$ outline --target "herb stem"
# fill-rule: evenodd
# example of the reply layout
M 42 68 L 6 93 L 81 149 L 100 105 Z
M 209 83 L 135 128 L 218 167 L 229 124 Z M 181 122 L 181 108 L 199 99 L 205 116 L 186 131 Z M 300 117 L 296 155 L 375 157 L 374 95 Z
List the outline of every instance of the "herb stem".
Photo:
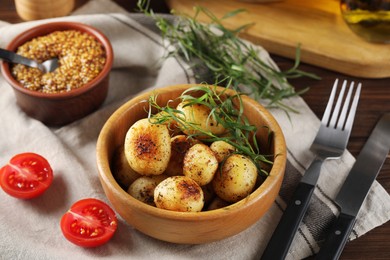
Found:
M 217 123 L 222 125 L 227 131 L 225 135 L 218 136 L 209 131 L 203 129 L 197 124 L 188 120 L 181 111 L 171 107 L 170 102 L 165 106 L 160 106 L 157 102 L 157 95 L 151 95 L 149 99 L 149 118 L 152 123 L 159 124 L 173 120 L 177 123 L 182 131 L 189 130 L 189 137 L 194 138 L 202 135 L 202 142 L 209 143 L 216 141 L 224 141 L 235 147 L 236 153 L 245 155 L 253 161 L 258 168 L 259 173 L 266 173 L 261 167 L 262 164 L 272 164 L 271 160 L 267 159 L 267 156 L 261 154 L 261 150 L 257 142 L 256 137 L 258 130 L 256 126 L 249 123 L 244 114 L 243 105 L 240 92 L 233 95 L 226 95 L 225 91 L 231 87 L 231 85 L 227 86 L 224 91 L 218 92 L 216 86 L 200 85 L 195 85 L 183 92 L 179 98 L 179 102 L 185 102 L 188 106 L 200 104 L 206 106 L 210 109 L 209 118 L 214 119 Z M 152 114 L 152 108 L 157 109 L 158 113 Z M 198 93 L 194 97 L 192 93 Z
M 149 0 L 139 0 L 137 5 L 140 11 L 154 19 L 161 32 L 164 39 L 168 40 L 169 44 L 177 48 L 169 48 L 168 56 L 173 56 L 177 55 L 183 58 L 195 68 L 207 69 L 212 76 L 212 80 L 202 79 L 202 75 L 198 75 L 201 82 L 205 81 L 209 84 L 214 84 L 218 82 L 223 85 L 227 84 L 230 80 L 232 86 L 239 92 L 245 92 L 256 99 L 268 100 L 267 107 L 277 107 L 287 111 L 296 111 L 283 103 L 284 99 L 301 94 L 303 92 L 295 92 L 294 88 L 287 80 L 288 78 L 307 77 L 318 79 L 320 78 L 315 75 L 298 69 L 300 62 L 300 46 L 297 47 L 295 61 L 293 67 L 284 71 L 279 71 L 279 69 L 261 58 L 259 54 L 260 50 L 244 40 L 240 39 L 238 34 L 253 24 L 245 24 L 233 29 L 228 29 L 223 25 L 223 21 L 245 11 L 244 9 L 238 9 L 226 14 L 221 18 L 216 17 L 210 10 L 199 6 L 194 7 L 195 11 L 193 16 L 183 14 L 177 15 L 174 23 L 154 14 L 152 10 L 149 10 Z M 207 24 L 203 23 L 198 20 L 201 14 L 205 15 L 211 22 Z

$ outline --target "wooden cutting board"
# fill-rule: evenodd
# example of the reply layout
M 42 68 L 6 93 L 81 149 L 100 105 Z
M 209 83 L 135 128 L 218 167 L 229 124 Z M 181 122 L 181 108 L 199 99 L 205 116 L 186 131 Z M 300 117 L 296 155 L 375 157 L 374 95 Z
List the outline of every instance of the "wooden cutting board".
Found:
M 390 44 L 379 44 L 369 43 L 360 38 L 351 31 L 341 17 L 338 0 L 287 0 L 269 3 L 251 3 L 235 0 L 165 0 L 170 8 L 182 13 L 194 14 L 193 6 L 197 5 L 205 7 L 211 11 L 218 17 L 238 8 L 245 8 L 246 12 L 225 20 L 224 26 L 231 29 L 247 23 L 255 23 L 239 36 L 261 46 L 271 53 L 294 59 L 297 46 L 301 43 L 301 61 L 349 75 L 366 78 L 381 78 L 390 77 Z M 201 15 L 200 20 L 206 22 L 210 22 Z

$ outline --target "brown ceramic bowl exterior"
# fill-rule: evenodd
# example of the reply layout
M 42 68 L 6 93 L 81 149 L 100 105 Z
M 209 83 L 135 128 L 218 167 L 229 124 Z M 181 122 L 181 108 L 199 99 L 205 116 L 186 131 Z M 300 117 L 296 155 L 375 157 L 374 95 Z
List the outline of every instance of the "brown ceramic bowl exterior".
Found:
M 138 201 L 123 190 L 116 181 L 113 176 L 110 165 L 115 150 L 124 144 L 125 135 L 130 126 L 138 120 L 147 117 L 146 113 L 148 105 L 145 101 L 153 93 L 145 93 L 127 102 L 110 117 L 102 129 L 97 142 L 97 161 L 100 180 L 106 195 L 116 211 L 124 218 L 126 222 L 142 232 L 152 237 L 169 242 L 189 244 L 195 244 L 206 243 L 222 239 L 236 234 L 248 228 L 262 217 L 271 206 L 279 192 L 284 174 L 286 162 L 286 147 L 283 134 L 278 124 L 273 117 L 265 108 L 255 101 L 243 95 L 244 112 L 251 124 L 257 125 L 260 130 L 258 137 L 259 143 L 266 143 L 268 130 L 260 126 L 267 126 L 274 133 L 271 152 L 276 155 L 270 174 L 262 184 L 246 198 L 225 208 L 195 213 L 187 212 L 178 212 L 160 209 Z M 158 101 L 160 105 L 165 106 L 169 100 L 173 100 L 182 94 L 181 93 L 193 85 L 177 85 L 156 90 L 154 93 L 158 93 Z M 226 90 L 220 87 L 218 91 Z
M 16 102 L 27 115 L 41 121 L 47 125 L 54 126 L 59 126 L 67 124 L 79 119 L 89 114 L 97 109 L 103 102 L 107 96 L 109 83 L 109 73 L 111 69 L 113 61 L 113 51 L 110 42 L 107 37 L 93 27 L 81 23 L 71 22 L 53 22 L 37 26 L 22 33 L 13 39 L 6 48 L 9 50 L 16 51 L 18 47 L 31 39 L 49 34 L 55 31 L 76 30 L 90 34 L 100 41 L 104 48 L 106 53 L 106 63 L 100 74 L 94 79 L 83 86 L 77 89 L 62 93 L 43 93 L 27 89 L 14 78 L 11 73 L 11 67 L 9 63 L 3 62 L 1 66 L 3 76 L 13 88 L 16 98 Z

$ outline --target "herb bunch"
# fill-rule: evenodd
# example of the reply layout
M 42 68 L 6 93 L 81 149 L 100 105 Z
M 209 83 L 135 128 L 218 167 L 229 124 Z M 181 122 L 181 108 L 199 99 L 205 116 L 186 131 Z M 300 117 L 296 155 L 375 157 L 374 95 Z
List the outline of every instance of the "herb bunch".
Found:
M 293 86 L 286 79 L 304 76 L 319 78 L 313 74 L 308 73 L 298 69 L 300 57 L 300 50 L 298 46 L 296 53 L 295 63 L 293 67 L 285 71 L 281 71 L 275 66 L 269 64 L 261 59 L 259 55 L 259 50 L 238 37 L 239 33 L 248 28 L 252 24 L 247 24 L 232 30 L 228 29 L 223 25 L 223 21 L 244 11 L 243 9 L 238 9 L 226 14 L 220 19 L 207 9 L 199 6 L 194 7 L 196 13 L 192 16 L 183 14 L 176 16 L 176 20 L 172 22 L 159 15 L 154 14 L 153 10 L 149 10 L 149 0 L 138 0 L 138 6 L 139 10 L 154 19 L 163 36 L 174 48 L 168 48 L 168 56 L 177 55 L 185 59 L 188 63 L 193 65 L 194 69 L 200 71 L 207 71 L 211 79 L 206 79 L 207 83 L 212 84 L 217 82 L 224 86 L 228 82 L 237 90 L 252 95 L 256 100 L 263 99 L 268 107 L 277 107 L 289 111 L 294 110 L 283 103 L 283 99 L 298 95 L 307 90 L 305 89 L 297 93 Z M 204 15 L 211 21 L 208 25 L 198 21 L 200 15 Z
M 183 112 L 169 106 L 170 101 L 166 106 L 160 106 L 157 101 L 158 95 L 151 95 L 149 98 L 149 113 L 148 117 L 150 121 L 155 124 L 165 124 L 174 121 L 181 130 L 190 130 L 189 138 L 196 138 L 201 135 L 204 142 L 224 141 L 235 147 L 236 153 L 245 155 L 251 159 L 257 167 L 259 172 L 267 176 L 268 172 L 261 167 L 261 165 L 268 164 L 272 164 L 272 160 L 266 159 L 271 156 L 262 155 L 256 136 L 258 130 L 256 126 L 250 124 L 244 114 L 241 94 L 227 95 L 225 90 L 230 88 L 229 85 L 221 92 L 217 92 L 216 86 L 201 85 L 197 85 L 185 90 L 179 98 L 181 102 L 185 102 L 187 107 L 198 104 L 206 106 L 210 109 L 209 118 L 213 118 L 217 123 L 222 125 L 228 132 L 222 136 L 218 136 L 199 127 L 199 125 L 186 119 Z M 201 95 L 196 97 L 190 94 L 192 92 L 201 93 Z M 152 109 L 159 112 L 152 115 Z

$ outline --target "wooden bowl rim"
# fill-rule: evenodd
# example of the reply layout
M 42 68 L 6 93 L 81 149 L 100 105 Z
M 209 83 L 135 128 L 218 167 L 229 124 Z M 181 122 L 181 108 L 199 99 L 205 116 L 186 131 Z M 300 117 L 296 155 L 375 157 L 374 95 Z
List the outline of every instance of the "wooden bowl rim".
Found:
M 139 201 L 126 192 L 116 181 L 111 172 L 108 151 L 103 149 L 107 144 L 106 136 L 112 131 L 112 126 L 122 114 L 127 112 L 142 101 L 147 99 L 151 94 L 161 94 L 180 91 L 180 93 L 192 86 L 197 86 L 202 84 L 180 84 L 161 88 L 146 92 L 139 95 L 126 102 L 111 115 L 104 125 L 99 135 L 97 143 L 96 152 L 99 177 L 110 189 L 118 193 L 118 195 L 126 199 L 131 206 L 140 211 L 160 218 L 171 219 L 189 222 L 200 219 L 216 219 L 230 214 L 234 211 L 240 211 L 245 210 L 253 204 L 260 200 L 269 193 L 284 175 L 284 171 L 287 159 L 287 151 L 283 132 L 273 116 L 260 104 L 254 100 L 246 96 L 242 96 L 243 101 L 256 108 L 263 113 L 265 120 L 274 133 L 274 145 L 284 152 L 278 154 L 274 160 L 274 164 L 270 172 L 270 176 L 268 176 L 262 185 L 261 185 L 246 198 L 228 206 L 218 209 L 208 211 L 196 212 L 179 212 L 161 209 L 151 206 Z M 217 87 L 219 91 L 226 90 L 228 94 L 235 93 L 233 90 Z

